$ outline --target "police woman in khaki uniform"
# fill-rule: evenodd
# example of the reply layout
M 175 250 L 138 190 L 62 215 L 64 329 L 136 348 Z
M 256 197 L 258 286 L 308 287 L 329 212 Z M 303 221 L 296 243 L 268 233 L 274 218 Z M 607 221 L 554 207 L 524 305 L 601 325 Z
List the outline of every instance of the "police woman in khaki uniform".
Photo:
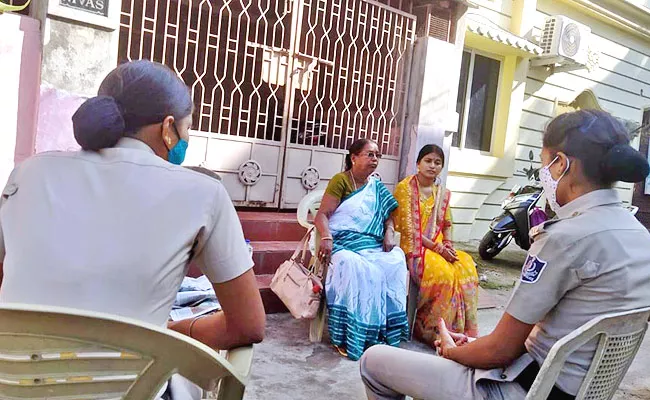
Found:
M 629 138 L 623 126 L 609 114 L 599 111 L 582 110 L 557 117 L 548 125 L 543 138 L 541 180 L 549 203 L 559 216 L 533 232 L 534 241 L 522 270 L 521 279 L 500 321 L 492 333 L 476 340 L 448 332 L 443 320 L 439 324 L 440 337 L 437 343 L 440 357 L 381 346 L 370 348 L 361 360 L 361 374 L 370 399 L 403 399 L 405 394 L 419 399 L 442 400 L 483 399 L 524 399 L 550 349 L 557 341 L 593 318 L 605 314 L 650 306 L 650 234 L 622 205 L 613 186 L 616 181 L 640 182 L 648 175 L 648 163 L 641 154 L 629 146 Z M 595 351 L 596 343 L 592 340 L 569 357 L 549 398 L 554 400 L 573 399 L 577 393 Z
M 163 65 L 146 61 L 138 61 L 121 65 L 110 73 L 101 84 L 98 96 L 87 100 L 73 116 L 74 136 L 85 151 L 39 154 L 25 161 L 14 170 L 0 200 L 0 302 L 39 304 L 78 308 L 115 314 L 165 326 L 179 287 L 192 260 L 212 282 L 223 311 L 203 318 L 177 322 L 169 327 L 215 348 L 226 349 L 263 340 L 265 315 L 252 269 L 252 263 L 235 210 L 223 186 L 215 179 L 180 166 L 184 158 L 192 122 L 192 101 L 188 88 L 173 72 Z M 195 397 L 183 394 L 174 397 L 184 399 Z

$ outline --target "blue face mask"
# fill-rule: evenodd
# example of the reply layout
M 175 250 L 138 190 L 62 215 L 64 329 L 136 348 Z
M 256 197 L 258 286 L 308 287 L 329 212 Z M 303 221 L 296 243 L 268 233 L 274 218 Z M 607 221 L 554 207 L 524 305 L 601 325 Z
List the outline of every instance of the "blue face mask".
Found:
M 179 138 L 178 142 L 168 151 L 168 161 L 173 164 L 177 165 L 181 165 L 185 159 L 186 153 L 188 146 L 188 142 L 180 137 L 177 130 L 175 126 L 174 127 L 175 132 Z

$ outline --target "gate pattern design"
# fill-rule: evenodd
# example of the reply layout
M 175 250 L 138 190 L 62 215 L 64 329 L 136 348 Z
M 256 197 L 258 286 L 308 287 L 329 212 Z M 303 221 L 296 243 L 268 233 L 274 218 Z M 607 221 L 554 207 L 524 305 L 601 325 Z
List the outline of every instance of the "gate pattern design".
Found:
M 123 0 L 120 30 L 119 61 L 150 59 L 167 65 L 179 74 L 190 87 L 195 104 L 194 129 L 207 137 L 259 141 L 284 147 L 325 148 L 342 152 L 355 138 L 368 137 L 377 141 L 384 155 L 398 157 L 401 136 L 411 48 L 415 33 L 415 17 L 409 14 L 413 4 L 404 0 L 219 0 Z
M 290 39 L 291 15 L 282 1 L 260 0 L 255 3 L 249 1 L 141 0 L 126 0 L 122 2 L 119 60 L 151 59 L 167 65 L 178 73 L 190 86 L 195 104 L 195 129 L 203 132 L 277 141 L 281 140 L 282 119 L 284 106 L 284 90 L 280 83 L 279 69 L 275 71 L 274 84 L 267 83 L 262 78 L 262 66 L 266 63 L 264 48 L 288 48 Z
M 397 156 L 399 152 L 406 86 L 406 75 L 415 26 L 414 17 L 374 1 L 344 0 L 304 0 L 296 44 L 296 56 L 308 66 L 302 71 L 309 83 L 302 86 L 308 90 L 296 90 L 291 112 L 292 119 L 290 143 L 305 145 L 323 145 L 328 148 L 345 150 L 352 141 L 361 137 L 368 137 L 378 142 L 383 154 Z

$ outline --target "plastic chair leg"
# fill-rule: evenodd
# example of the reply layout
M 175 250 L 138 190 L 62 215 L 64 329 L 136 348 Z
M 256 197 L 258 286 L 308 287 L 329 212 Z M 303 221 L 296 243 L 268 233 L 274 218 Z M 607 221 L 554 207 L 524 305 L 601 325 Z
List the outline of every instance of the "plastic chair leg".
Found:
M 407 301 L 407 316 L 409 327 L 409 340 L 412 340 L 415 320 L 417 311 L 417 307 L 419 299 L 419 289 L 416 284 L 414 284 L 412 280 L 409 280 L 409 291 Z
M 246 388 L 234 379 L 230 378 L 224 378 L 220 383 L 216 398 L 219 400 L 239 400 L 243 399 L 245 389 Z
M 317 314 L 316 318 L 311 321 L 310 326 L 310 341 L 313 343 L 318 343 L 322 341 L 323 334 L 325 326 L 325 318 L 327 310 L 325 298 L 322 298 Z

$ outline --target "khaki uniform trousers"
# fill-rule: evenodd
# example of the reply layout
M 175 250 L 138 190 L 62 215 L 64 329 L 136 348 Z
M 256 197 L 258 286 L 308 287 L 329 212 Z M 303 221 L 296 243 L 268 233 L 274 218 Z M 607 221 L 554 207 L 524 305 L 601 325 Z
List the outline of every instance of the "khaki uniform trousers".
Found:
M 526 353 L 508 367 L 488 370 L 473 369 L 444 358 L 383 345 L 376 345 L 366 351 L 360 361 L 361 376 L 364 383 L 369 400 L 403 400 L 407 395 L 415 399 L 430 400 L 524 400 L 527 393 L 518 383 L 512 381 L 534 360 Z

